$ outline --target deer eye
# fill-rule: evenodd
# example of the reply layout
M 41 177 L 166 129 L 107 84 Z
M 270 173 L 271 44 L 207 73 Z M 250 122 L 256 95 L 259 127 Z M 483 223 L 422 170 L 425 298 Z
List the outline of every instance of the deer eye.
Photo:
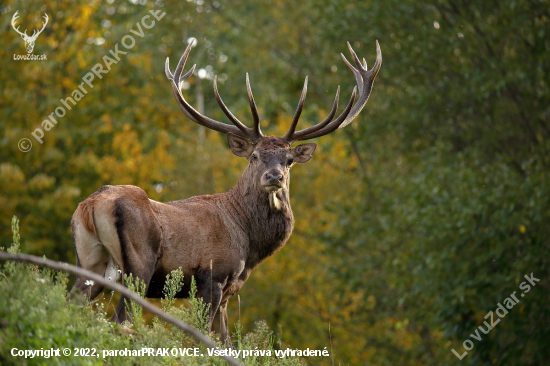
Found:
M 293 164 L 294 160 L 293 158 L 289 158 L 287 161 L 287 166 L 291 166 Z
M 252 161 L 257 161 L 258 159 L 257 155 L 255 154 L 253 154 L 251 158 Z

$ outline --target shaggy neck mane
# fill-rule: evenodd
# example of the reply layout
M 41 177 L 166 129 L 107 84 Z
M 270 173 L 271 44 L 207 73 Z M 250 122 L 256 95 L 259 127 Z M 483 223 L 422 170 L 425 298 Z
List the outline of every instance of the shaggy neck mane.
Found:
M 289 199 L 289 181 L 287 180 L 282 188 L 276 195 L 279 202 L 279 210 L 273 211 L 270 206 L 269 195 L 260 185 L 258 179 L 254 177 L 253 169 L 248 166 L 240 178 L 236 186 L 227 193 L 231 213 L 236 216 L 234 218 L 243 229 L 250 240 L 250 249 L 249 258 L 253 267 L 283 246 L 290 236 L 294 225 L 294 220 Z

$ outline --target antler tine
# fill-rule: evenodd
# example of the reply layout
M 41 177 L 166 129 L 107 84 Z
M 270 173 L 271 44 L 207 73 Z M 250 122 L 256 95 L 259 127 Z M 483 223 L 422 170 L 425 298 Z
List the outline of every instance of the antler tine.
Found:
M 250 134 L 251 130 L 251 129 L 246 126 L 235 117 L 232 113 L 227 107 L 223 101 L 219 93 L 217 86 L 217 76 L 215 76 L 214 79 L 213 85 L 215 97 L 220 107 L 226 116 L 230 119 L 232 123 L 240 129 L 243 133 Z
M 292 138 L 297 137 L 301 134 L 303 135 L 315 132 L 321 129 L 331 122 L 335 115 L 337 111 L 339 100 L 340 86 L 338 86 L 333 106 L 328 116 L 320 123 L 310 127 L 302 130 L 299 132 L 294 134 Z M 351 106 L 349 106 L 349 109 L 351 109 Z
M 363 83 L 364 83 L 362 75 L 359 70 L 354 67 L 347 59 L 343 53 L 340 54 L 340 55 L 347 66 L 354 75 L 356 79 L 356 82 L 360 90 L 364 89 L 363 88 Z M 348 41 L 348 46 L 351 47 L 349 43 Z
M 307 92 L 308 77 L 306 76 L 303 88 L 298 105 L 291 124 L 288 131 L 287 132 L 282 138 L 288 141 L 291 142 L 301 114 L 303 109 L 304 104 Z
M 182 55 L 180 59 L 176 68 L 175 73 L 176 75 L 179 71 L 180 75 L 186 62 L 188 57 L 191 50 L 192 44 L 190 43 L 187 47 L 185 51 Z M 174 80 L 174 74 L 171 73 L 169 66 L 169 58 L 168 56 L 165 62 L 165 73 L 168 79 L 172 81 Z M 178 77 L 177 79 L 176 77 L 176 82 L 181 82 L 183 78 Z M 189 77 L 191 73 L 192 72 L 189 72 L 184 75 L 185 76 Z M 194 69 L 196 65 L 194 65 L 190 71 L 194 70 Z
M 168 79 L 168 80 L 172 81 L 173 79 L 173 75 L 170 70 L 169 63 L 169 57 L 167 57 L 167 59 L 165 61 L 165 74 Z
M 357 87 L 354 87 L 350 100 L 340 115 L 333 121 L 329 123 L 325 123 L 325 127 L 318 128 L 318 125 L 311 127 L 310 126 L 311 130 L 305 135 L 302 130 L 294 135 L 294 141 L 298 141 L 303 140 L 310 139 L 326 135 L 338 129 L 346 119 L 349 114 L 351 110 L 356 97 L 357 91 Z
M 351 107 L 355 98 L 355 88 L 352 99 L 348 105 L 350 108 L 346 113 L 346 110 L 335 120 L 327 124 L 323 128 L 318 128 L 317 125 L 305 130 L 300 131 L 294 134 L 294 141 L 309 139 L 326 135 L 338 129 L 346 126 L 353 121 L 364 107 L 370 95 L 375 78 L 381 67 L 382 61 L 382 53 L 378 41 L 376 41 L 377 55 L 375 63 L 372 69 L 368 70 L 366 66 L 366 61 L 361 62 L 348 42 L 349 49 L 357 69 L 348 62 L 344 55 L 342 55 L 344 61 L 353 73 L 355 77 L 360 96 L 356 104 Z
M 180 77 L 189 55 L 192 48 L 193 41 L 191 41 L 188 45 L 185 51 L 182 55 L 175 70 L 174 75 L 176 82 L 181 82 Z M 197 66 L 193 65 L 192 69 L 193 69 Z
M 169 57 L 167 57 L 165 64 L 165 73 L 167 77 L 173 83 L 172 88 L 176 99 L 180 108 L 186 116 L 196 123 L 199 123 L 190 113 L 181 106 L 179 102 L 181 82 L 187 80 L 193 73 L 195 69 L 196 65 L 193 66 L 185 75 L 180 77 L 177 72 L 181 73 L 181 72 L 190 52 L 191 48 L 191 43 L 190 43 L 181 57 L 176 68 L 175 72 L 177 76 L 171 73 L 169 66 Z M 183 60 L 183 64 L 179 71 L 178 68 L 182 63 Z
M 259 116 L 258 112 L 252 92 L 250 85 L 248 72 L 247 74 L 246 72 L 246 83 L 248 98 L 249 98 L 250 108 L 253 118 L 254 125 L 253 129 L 253 133 L 256 139 L 263 137 L 263 135 L 261 131 L 260 124 Z
M 351 110 L 356 97 L 357 87 L 354 87 L 351 97 L 348 103 L 345 108 L 339 116 L 333 121 L 326 119 L 322 122 L 309 128 L 300 131 L 294 134 L 294 141 L 298 141 L 322 136 L 332 132 L 336 130 L 342 124 L 349 114 Z
M 363 69 L 363 66 L 361 62 L 349 42 L 347 42 L 347 45 L 351 55 L 355 64 L 358 69 Z
M 197 111 L 190 105 L 187 102 L 183 96 L 180 89 L 180 83 L 188 79 L 192 74 L 196 66 L 193 66 L 191 70 L 182 76 L 182 72 L 192 47 L 192 42 L 190 42 L 179 62 L 173 75 L 171 72 L 169 66 L 169 58 L 166 59 L 165 68 L 166 77 L 170 80 L 174 96 L 180 108 L 185 115 L 194 122 L 210 129 L 225 133 L 232 133 L 241 137 L 252 139 L 251 135 L 243 131 L 237 127 L 220 122 L 203 115 Z
M 196 66 L 197 65 L 193 65 L 193 67 L 185 74 L 181 76 L 180 75 L 179 82 L 178 80 L 180 87 L 182 83 L 183 82 L 190 78 L 190 76 L 194 74 Z

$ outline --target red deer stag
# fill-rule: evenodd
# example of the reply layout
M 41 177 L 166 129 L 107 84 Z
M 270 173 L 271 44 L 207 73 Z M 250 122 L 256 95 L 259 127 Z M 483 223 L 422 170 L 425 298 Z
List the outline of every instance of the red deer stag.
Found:
M 295 131 L 302 110 L 307 88 L 307 78 L 295 113 L 288 132 L 282 137 L 268 137 L 261 134 L 259 117 L 247 74 L 246 83 L 254 127 L 248 128 L 230 112 L 219 95 L 215 77 L 213 85 L 215 96 L 221 108 L 233 125 L 226 124 L 202 115 L 185 101 L 179 86 L 192 75 L 196 65 L 182 76 L 183 69 L 191 49 L 190 43 L 172 74 L 166 59 L 165 71 L 177 103 L 185 115 L 195 123 L 226 134 L 230 148 L 235 155 L 245 158 L 250 162 L 236 185 L 228 192 L 163 203 L 151 200 L 143 190 L 135 186 L 123 185 L 102 187 L 79 205 L 73 216 L 71 224 L 78 265 L 115 281 L 121 278 L 120 273 L 132 273 L 147 284 L 146 297 L 161 298 L 166 275 L 181 266 L 185 277 L 184 289 L 177 296 L 185 298 L 189 291 L 191 275 L 195 277 L 199 294 L 210 306 L 210 327 L 214 326 L 230 347 L 226 310 L 228 300 L 239 291 L 254 269 L 265 259 L 284 246 L 293 231 L 294 220 L 289 199 L 290 168 L 295 164 L 309 161 L 316 147 L 316 143 L 307 143 L 292 147 L 292 143 L 326 135 L 351 123 L 358 115 L 368 100 L 375 78 L 381 67 L 382 55 L 377 41 L 377 57 L 373 68 L 368 70 L 365 59 L 362 63 L 348 43 L 355 67 L 342 55 L 344 61 L 353 73 L 357 84 L 347 105 L 341 114 L 335 119 L 339 96 L 339 87 L 330 113 L 324 121 L 303 130 Z M 83 278 L 78 278 L 71 292 L 79 290 L 94 299 L 102 290 L 102 286 L 95 284 L 88 288 Z M 128 319 L 123 298 L 117 304 L 113 321 L 121 322 Z M 355 104 L 357 87 L 360 95 Z

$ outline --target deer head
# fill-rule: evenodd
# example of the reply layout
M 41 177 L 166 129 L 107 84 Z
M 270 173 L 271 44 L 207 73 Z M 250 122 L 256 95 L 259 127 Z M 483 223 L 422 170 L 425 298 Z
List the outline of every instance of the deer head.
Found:
M 25 43 L 25 47 L 28 53 L 32 53 L 34 48 L 35 42 L 38 36 L 45 28 L 47 24 L 49 19 L 47 14 L 45 13 L 43 17 L 45 20 L 41 29 L 39 30 L 34 30 L 31 36 L 26 35 L 27 29 L 23 33 L 19 31 L 19 27 L 16 27 L 16 20 L 18 17 L 18 12 L 17 10 L 12 19 L 12 23 L 11 21 L 12 26 L 16 32 L 20 34 L 23 39 Z
M 174 75 L 169 69 L 169 58 L 166 59 L 165 68 L 166 77 L 171 81 L 173 93 L 180 108 L 187 117 L 196 123 L 213 130 L 226 133 L 229 145 L 233 153 L 238 156 L 247 158 L 249 164 L 243 176 L 252 179 L 251 185 L 269 194 L 270 205 L 273 211 L 279 208 L 277 193 L 282 190 L 288 191 L 289 177 L 289 170 L 296 163 L 304 163 L 310 160 L 316 148 L 316 143 L 307 143 L 292 147 L 294 142 L 320 137 L 331 133 L 346 126 L 354 120 L 365 105 L 371 92 L 374 80 L 381 67 L 382 57 L 378 42 L 376 42 L 377 56 L 373 68 L 369 70 L 365 59 L 361 63 L 348 41 L 348 47 L 353 59 L 355 67 L 350 64 L 342 53 L 342 58 L 354 75 L 357 85 L 353 90 L 350 100 L 339 116 L 334 119 L 338 106 L 340 87 L 338 87 L 331 111 L 325 120 L 303 130 L 295 131 L 303 108 L 306 95 L 308 78 L 306 76 L 302 93 L 295 113 L 288 132 L 283 137 L 266 137 L 261 133 L 259 116 L 250 85 L 248 73 L 246 75 L 246 84 L 253 122 L 253 128 L 249 128 L 236 118 L 229 110 L 219 95 L 216 76 L 213 83 L 215 97 L 221 109 L 234 125 L 230 125 L 212 119 L 199 113 L 182 96 L 180 85 L 194 73 L 196 64 L 186 73 L 182 75 L 185 64 L 192 47 L 192 42 L 188 46 L 177 65 Z M 354 105 L 358 88 L 360 97 Z

